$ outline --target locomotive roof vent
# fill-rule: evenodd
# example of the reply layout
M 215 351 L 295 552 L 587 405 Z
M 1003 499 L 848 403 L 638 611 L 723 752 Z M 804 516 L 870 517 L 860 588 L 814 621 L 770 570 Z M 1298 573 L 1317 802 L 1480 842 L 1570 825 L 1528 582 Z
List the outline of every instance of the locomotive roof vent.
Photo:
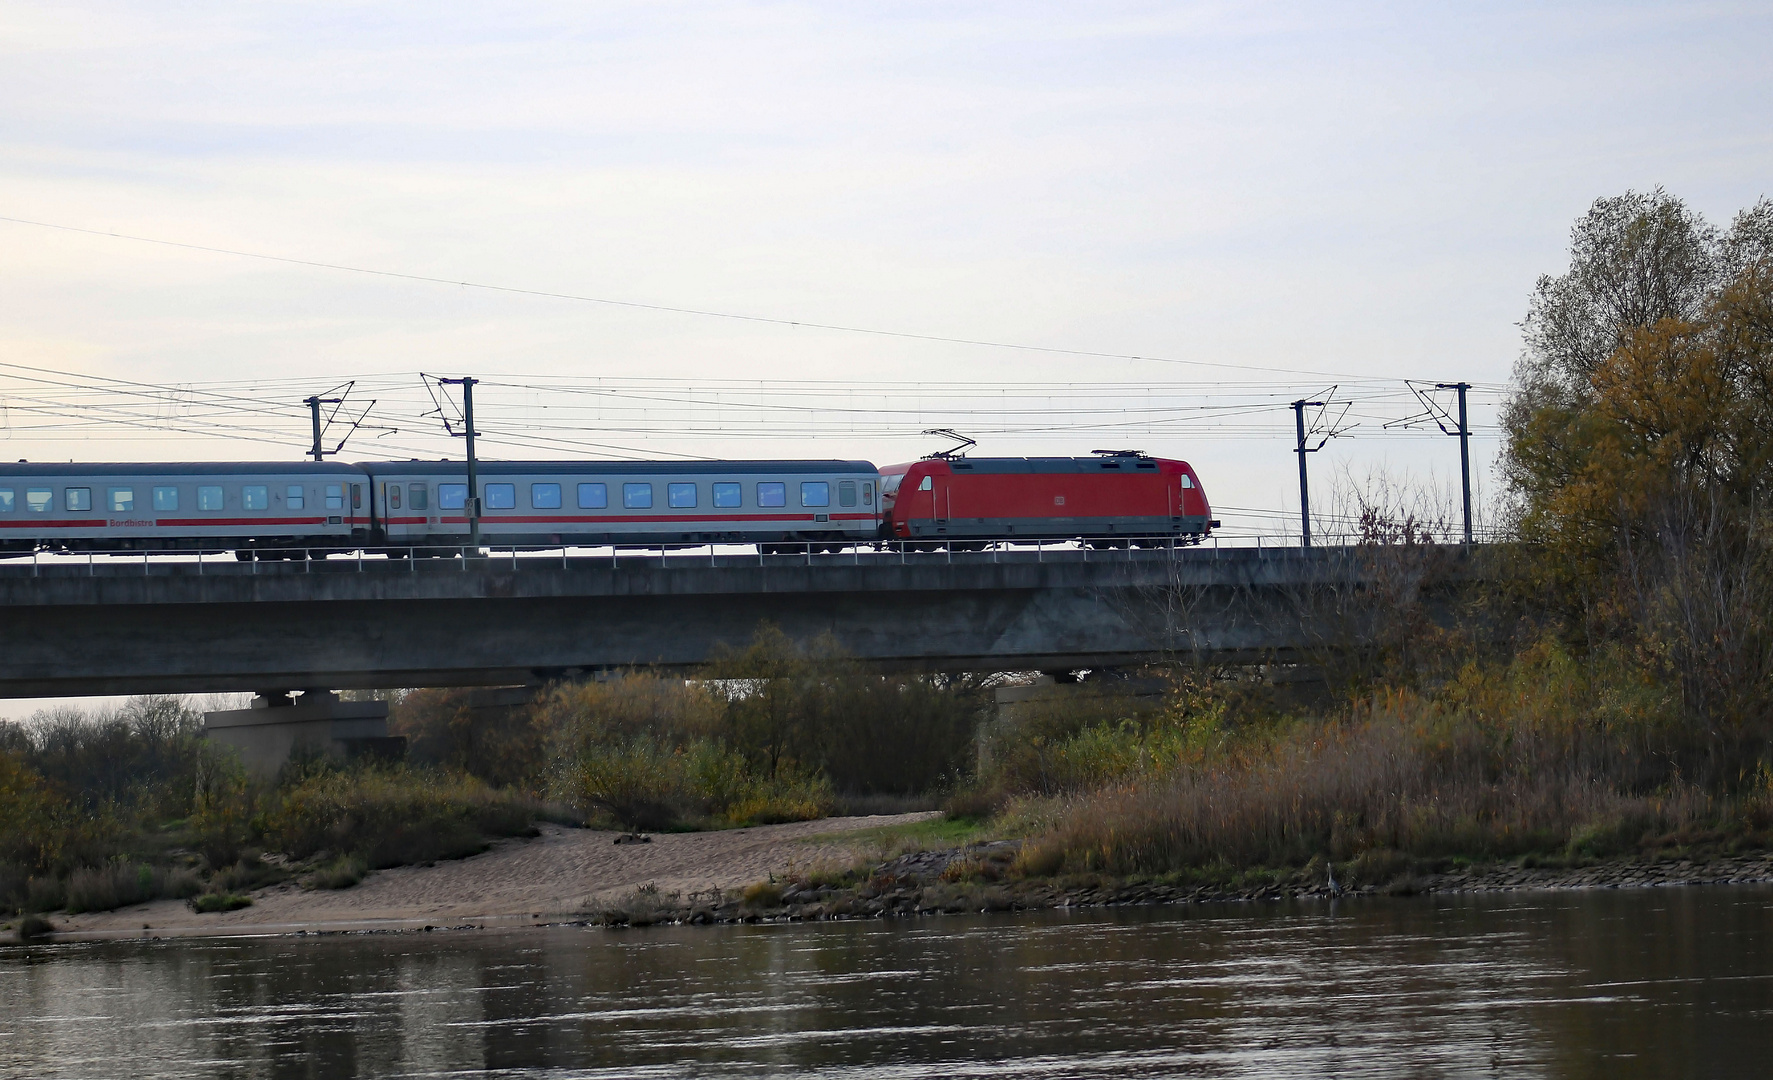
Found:
M 1145 451 L 1133 449 L 1122 449 L 1116 450 L 1099 449 L 1091 451 L 1093 454 L 1107 457 L 1122 458 L 1144 458 L 1148 456 Z

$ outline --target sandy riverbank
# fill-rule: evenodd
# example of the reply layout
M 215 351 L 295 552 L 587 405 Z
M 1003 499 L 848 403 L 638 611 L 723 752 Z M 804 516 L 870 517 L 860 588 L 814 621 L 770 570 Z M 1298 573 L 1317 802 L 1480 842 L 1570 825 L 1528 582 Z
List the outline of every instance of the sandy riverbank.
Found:
M 616 845 L 617 833 L 545 826 L 537 839 L 502 841 L 483 854 L 468 859 L 378 871 L 353 888 L 335 891 L 306 890 L 291 881 L 253 892 L 253 906 L 222 914 L 196 914 L 182 901 L 165 900 L 113 911 L 51 917 L 61 940 L 131 937 L 215 936 L 443 925 L 509 925 L 578 917 L 650 883 L 662 892 L 687 894 L 733 889 L 825 862 L 849 862 L 872 851 L 873 840 L 845 841 L 841 835 L 925 821 L 935 813 L 840 818 L 713 832 L 652 835 L 652 843 Z
M 477 928 L 585 921 L 600 923 L 717 922 L 764 919 L 810 920 L 1117 905 L 1176 904 L 1448 893 L 1773 883 L 1773 852 L 1691 858 L 1621 858 L 1583 867 L 1533 868 L 1506 862 L 1442 873 L 1402 874 L 1383 883 L 1332 885 L 1321 868 L 1255 873 L 1235 882 L 1191 883 L 1106 878 L 1092 874 L 1020 879 L 1009 872 L 1019 844 L 1007 840 L 891 856 L 878 832 L 939 816 L 917 813 L 843 818 L 707 833 L 655 834 L 649 844 L 616 844 L 617 833 L 544 826 L 537 839 L 503 841 L 481 855 L 463 860 L 379 871 L 351 889 L 315 892 L 290 881 L 253 892 L 254 906 L 225 914 L 196 914 L 182 901 L 162 901 L 113 911 L 54 918 L 54 940 L 220 936 L 439 928 Z M 799 888 L 789 883 L 798 872 L 824 865 L 852 866 L 858 858 L 885 858 L 852 886 Z M 736 891 L 773 877 L 784 883 L 781 891 L 741 904 Z

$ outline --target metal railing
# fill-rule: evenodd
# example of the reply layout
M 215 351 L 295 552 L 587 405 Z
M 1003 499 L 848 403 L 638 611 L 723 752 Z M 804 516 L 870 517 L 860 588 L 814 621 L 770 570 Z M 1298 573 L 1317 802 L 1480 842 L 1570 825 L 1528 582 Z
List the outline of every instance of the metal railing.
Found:
M 1073 561 L 1128 561 L 1188 557 L 1216 559 L 1224 552 L 1253 552 L 1257 558 L 1296 555 L 1301 547 L 1258 534 L 1250 544 L 1213 536 L 1198 544 L 1172 535 L 1114 537 L 1106 540 L 894 541 L 727 544 L 602 545 L 597 547 L 512 545 L 391 545 L 237 549 L 221 548 L 29 553 L 29 576 L 40 576 L 46 568 L 83 567 L 87 576 L 115 576 L 139 565 L 141 575 L 179 574 L 177 567 L 192 567 L 195 574 L 257 575 L 272 566 L 288 572 L 408 572 L 506 567 L 513 571 L 540 565 L 631 567 L 782 565 L 790 560 L 805 565 L 851 565 Z M 0 575 L 26 574 L 25 552 L 0 561 Z M 1357 544 L 1360 537 L 1327 536 L 1314 547 L 1332 548 Z

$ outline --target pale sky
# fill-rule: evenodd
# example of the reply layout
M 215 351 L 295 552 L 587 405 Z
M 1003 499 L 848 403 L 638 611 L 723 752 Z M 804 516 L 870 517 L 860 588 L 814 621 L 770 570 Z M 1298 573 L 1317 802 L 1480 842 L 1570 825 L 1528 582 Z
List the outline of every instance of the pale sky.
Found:
M 360 440 L 346 458 L 450 452 L 421 413 L 418 373 L 683 380 L 665 399 L 723 379 L 909 385 L 921 411 L 901 417 L 881 389 L 833 390 L 879 423 L 858 428 L 819 414 L 691 436 L 672 401 L 616 433 L 603 414 L 553 412 L 558 393 L 487 387 L 482 398 L 510 431 L 552 415 L 590 440 L 664 454 L 858 456 L 885 464 L 935 448 L 916 431 L 947 421 L 995 430 L 980 400 L 1039 388 L 1051 414 L 981 440 L 980 453 L 1085 453 L 1111 438 L 1084 424 L 1067 384 L 1104 385 L 1134 408 L 1146 383 L 1165 401 L 1257 405 L 1237 422 L 1155 424 L 1114 442 L 1191 460 L 1227 517 L 1248 528 L 1295 528 L 1298 503 L 1288 401 L 1339 384 L 1362 425 L 1312 458 L 1318 475 L 1386 473 L 1454 485 L 1456 441 L 1379 430 L 1412 410 L 1401 378 L 1505 384 L 1534 277 L 1562 269 L 1570 225 L 1594 198 L 1662 184 L 1720 224 L 1773 188 L 1773 10 L 1764 4 L 620 4 L 76 3 L 0 3 L 0 217 L 456 280 L 777 318 L 1227 365 L 1100 359 L 748 323 L 380 278 L 0 222 L 0 363 L 203 389 L 225 381 L 271 408 L 284 445 L 242 442 L 236 430 L 166 413 L 164 426 L 44 430 L 20 371 L 0 367 L 0 455 L 38 459 L 290 458 L 300 454 L 306 423 L 296 399 L 356 376 L 381 389 L 377 418 L 401 429 L 399 454 Z M 1495 389 L 1475 412 L 1480 487 L 1490 489 Z M 551 456 L 491 439 L 487 456 Z

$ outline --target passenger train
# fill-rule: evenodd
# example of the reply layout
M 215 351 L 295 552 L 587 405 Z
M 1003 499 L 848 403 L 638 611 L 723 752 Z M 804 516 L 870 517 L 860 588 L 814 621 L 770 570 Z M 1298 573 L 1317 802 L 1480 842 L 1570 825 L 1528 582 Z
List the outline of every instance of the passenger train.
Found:
M 1117 450 L 1085 458 L 936 458 L 879 468 L 866 461 L 794 460 L 668 462 L 486 461 L 476 463 L 482 543 L 499 547 L 754 544 L 762 551 L 832 551 L 880 541 L 955 548 L 1034 540 L 1198 542 L 1217 526 L 1197 477 L 1188 463 Z M 468 541 L 470 496 L 465 462 L 412 460 L 392 462 L 67 463 L 0 463 L 0 555 L 48 551 L 234 551 L 242 558 L 353 550 L 383 550 L 390 554 L 454 554 Z

